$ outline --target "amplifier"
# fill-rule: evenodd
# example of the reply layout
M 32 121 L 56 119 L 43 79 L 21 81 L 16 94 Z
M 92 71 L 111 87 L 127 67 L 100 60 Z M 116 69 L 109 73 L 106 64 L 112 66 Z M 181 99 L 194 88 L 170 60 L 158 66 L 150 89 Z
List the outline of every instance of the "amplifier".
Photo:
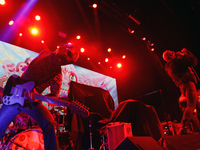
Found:
M 132 134 L 132 130 L 131 123 L 117 122 L 112 122 L 114 123 L 110 123 L 106 126 L 107 136 L 109 150 L 115 150 L 115 149 L 118 145 L 122 141 L 127 137 L 133 136 Z

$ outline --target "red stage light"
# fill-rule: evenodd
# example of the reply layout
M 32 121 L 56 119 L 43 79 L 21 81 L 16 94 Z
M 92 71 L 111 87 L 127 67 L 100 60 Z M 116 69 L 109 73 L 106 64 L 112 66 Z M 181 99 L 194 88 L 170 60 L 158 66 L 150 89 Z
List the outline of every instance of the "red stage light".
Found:
M 106 51 L 111 52 L 111 48 L 107 48 L 109 49 Z
M 99 66 L 101 63 L 102 62 L 98 62 Z
M 35 28 L 31 28 L 31 32 L 33 35 L 37 35 L 38 34 L 38 30 Z
M 144 37 L 141 39 L 145 41 L 146 39 L 146 37 Z
M 150 46 L 154 46 L 154 42 L 153 44 L 152 42 Z
M 19 33 L 19 36 L 22 36 L 22 33 Z
M 5 0 L 0 0 L 0 4 L 3 5 L 5 4 Z
M 107 58 L 105 58 L 105 62 L 108 62 L 110 60 Z
M 122 66 L 121 62 L 120 64 L 119 62 L 117 65 L 118 68 L 121 68 Z
M 14 21 L 12 19 L 10 22 L 9 20 L 9 25 L 13 25 L 14 23 Z
M 154 51 L 154 48 L 151 48 L 151 51 Z
M 76 39 L 80 39 L 81 37 L 82 36 L 78 35 L 77 34 Z
M 44 40 L 41 40 L 41 43 L 44 43 Z
M 83 53 L 85 50 L 86 49 L 82 48 L 79 50 Z
M 39 15 L 36 15 L 35 18 L 38 22 L 41 18 Z
M 125 59 L 126 57 L 126 55 L 123 55 L 122 58 Z
M 90 58 L 87 58 L 87 60 L 90 60 Z
M 93 8 L 97 8 L 97 4 L 94 3 L 92 6 Z

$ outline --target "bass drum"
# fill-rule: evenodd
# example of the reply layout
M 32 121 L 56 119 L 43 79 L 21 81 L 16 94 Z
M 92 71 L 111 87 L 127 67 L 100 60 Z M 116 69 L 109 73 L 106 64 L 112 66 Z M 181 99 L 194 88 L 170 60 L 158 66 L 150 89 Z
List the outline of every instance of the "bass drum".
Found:
M 25 131 L 18 134 L 11 138 L 7 145 L 7 148 L 4 150 L 25 150 L 23 149 L 30 150 L 44 150 L 44 146 L 43 133 L 41 129 L 29 129 Z

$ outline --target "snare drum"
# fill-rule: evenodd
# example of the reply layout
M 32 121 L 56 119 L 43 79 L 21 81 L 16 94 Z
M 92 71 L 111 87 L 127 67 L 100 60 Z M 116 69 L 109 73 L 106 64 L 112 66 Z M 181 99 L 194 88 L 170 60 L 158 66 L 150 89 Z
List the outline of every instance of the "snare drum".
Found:
M 12 138 L 10 140 L 8 144 L 7 143 L 7 147 L 6 150 L 25 150 L 23 149 L 30 150 L 44 150 L 44 143 L 42 130 L 38 128 L 39 129 L 29 129 L 16 135 Z

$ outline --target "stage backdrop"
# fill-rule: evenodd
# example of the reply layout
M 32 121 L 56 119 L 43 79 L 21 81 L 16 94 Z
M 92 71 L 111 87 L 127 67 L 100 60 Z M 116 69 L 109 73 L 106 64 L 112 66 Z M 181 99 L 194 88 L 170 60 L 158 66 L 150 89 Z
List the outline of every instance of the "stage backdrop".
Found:
M 96 72 L 87 69 L 72 64 L 68 65 L 62 66 L 63 81 L 60 94 L 61 97 L 67 97 L 69 88 L 70 81 L 75 81 L 75 82 L 83 84 L 101 88 L 108 91 L 112 97 L 114 101 L 115 109 L 118 105 L 118 97 L 117 92 L 116 79 Z M 0 41 L 0 87 L 4 87 L 8 78 L 13 74 L 17 74 L 17 75 L 21 76 L 23 72 L 23 67 L 28 66 L 31 61 L 39 54 L 37 53 L 29 50 L 10 44 Z M 48 93 L 49 92 L 49 88 L 47 88 L 43 93 L 44 95 Z M 43 104 L 47 105 L 46 103 Z

